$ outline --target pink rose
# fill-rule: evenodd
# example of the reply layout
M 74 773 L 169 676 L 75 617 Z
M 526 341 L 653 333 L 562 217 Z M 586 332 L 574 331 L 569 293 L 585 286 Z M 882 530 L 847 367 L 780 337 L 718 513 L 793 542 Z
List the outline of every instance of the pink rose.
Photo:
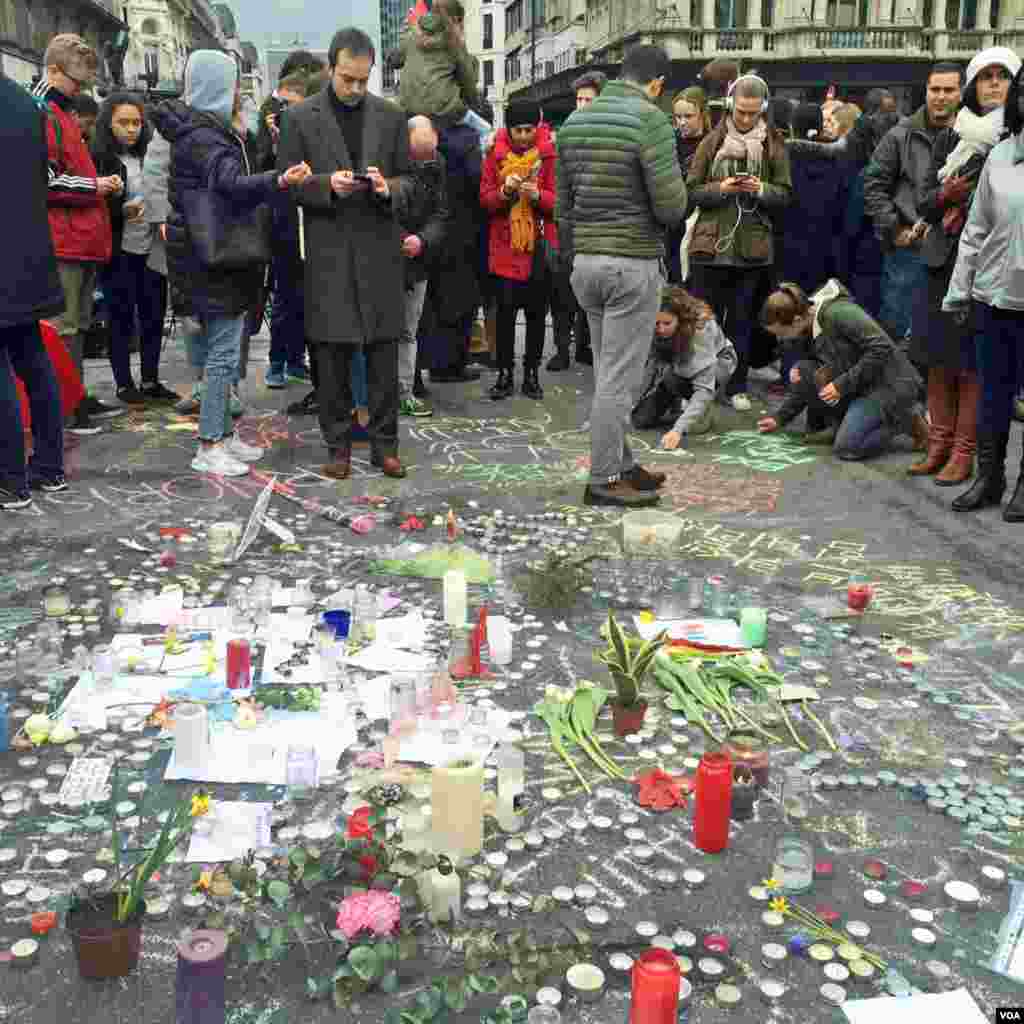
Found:
M 367 898 L 366 914 L 365 918 L 366 926 L 378 937 L 391 935 L 397 929 L 400 919 L 400 899 L 392 893 L 376 890 L 371 890 L 366 894 Z
M 347 939 L 351 941 L 367 926 L 364 899 L 365 894 L 359 893 L 345 898 L 340 905 L 337 920 L 337 928 L 344 933 Z

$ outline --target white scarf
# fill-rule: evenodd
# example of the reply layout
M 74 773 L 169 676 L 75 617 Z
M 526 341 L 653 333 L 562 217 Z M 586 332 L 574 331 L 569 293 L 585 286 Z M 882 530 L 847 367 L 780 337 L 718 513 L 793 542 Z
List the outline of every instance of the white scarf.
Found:
M 955 175 L 975 154 L 985 158 L 989 152 L 1002 138 L 1004 131 L 1004 109 L 1001 105 L 983 116 L 979 116 L 966 107 L 960 108 L 952 128 L 960 139 L 938 172 L 937 177 L 940 183 Z
M 830 278 L 809 300 L 815 310 L 812 332 L 812 336 L 815 340 L 822 332 L 823 328 L 820 322 L 820 315 L 824 305 L 840 296 L 842 289 L 841 284 L 834 278 Z

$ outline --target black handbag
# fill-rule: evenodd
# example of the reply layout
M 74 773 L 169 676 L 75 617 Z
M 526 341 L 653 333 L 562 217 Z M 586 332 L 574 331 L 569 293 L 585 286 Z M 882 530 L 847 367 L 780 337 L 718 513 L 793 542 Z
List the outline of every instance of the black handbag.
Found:
M 252 268 L 271 262 L 271 210 L 266 202 L 240 212 L 231 199 L 215 191 L 208 181 L 206 189 L 186 190 L 183 197 L 183 211 L 185 223 L 192 245 L 199 260 L 207 270 L 239 270 Z

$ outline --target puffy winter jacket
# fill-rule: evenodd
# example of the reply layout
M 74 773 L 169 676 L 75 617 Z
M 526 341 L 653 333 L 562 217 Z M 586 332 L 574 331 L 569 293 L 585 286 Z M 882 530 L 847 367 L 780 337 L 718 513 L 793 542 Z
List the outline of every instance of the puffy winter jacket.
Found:
M 47 126 L 48 157 L 50 166 L 48 196 L 49 222 L 57 258 L 62 261 L 107 263 L 110 259 L 112 250 L 111 224 L 107 204 L 97 191 L 97 172 L 78 123 L 71 114 L 69 98 L 55 89 L 41 85 L 38 95 L 42 96 L 48 109 Z
M 484 163 L 480 188 L 480 204 L 490 214 L 489 231 L 489 271 L 496 276 L 522 282 L 529 280 L 533 265 L 534 253 L 512 249 L 510 213 L 516 200 L 509 201 L 501 191 L 504 181 L 501 171 L 501 164 L 511 151 L 511 143 L 506 129 L 501 129 L 497 134 L 494 144 Z M 540 195 L 539 202 L 533 209 L 538 229 L 543 225 L 543 235 L 549 245 L 558 249 L 558 235 L 553 218 L 555 203 L 556 155 L 550 129 L 545 123 L 538 127 L 536 144 L 540 155 L 541 167 L 537 181 Z
M 173 99 L 162 104 L 151 115 L 156 128 L 171 145 L 171 173 L 169 183 L 170 212 L 167 221 L 167 251 L 168 275 L 175 307 L 180 313 L 207 316 L 235 316 L 247 311 L 257 300 L 265 268 L 261 263 L 249 268 L 226 270 L 208 268 L 201 263 L 191 243 L 184 213 L 185 196 L 189 191 L 212 188 L 231 200 L 233 214 L 247 217 L 255 207 L 275 194 L 277 174 L 273 171 L 252 175 L 242 140 L 219 118 Z
M 611 81 L 589 107 L 572 113 L 560 129 L 557 138 L 559 164 L 556 218 L 565 252 L 649 259 L 664 258 L 665 229 L 675 227 L 686 217 L 687 191 L 679 166 L 673 127 L 666 114 L 646 96 L 641 87 L 625 80 Z
M 891 244 L 893 235 L 902 228 L 914 224 L 918 219 L 918 198 L 923 190 L 932 161 L 932 152 L 938 131 L 928 123 L 925 107 L 921 107 L 912 116 L 901 121 L 882 138 L 873 154 L 864 178 L 865 207 L 874 224 L 876 235 L 882 242 Z

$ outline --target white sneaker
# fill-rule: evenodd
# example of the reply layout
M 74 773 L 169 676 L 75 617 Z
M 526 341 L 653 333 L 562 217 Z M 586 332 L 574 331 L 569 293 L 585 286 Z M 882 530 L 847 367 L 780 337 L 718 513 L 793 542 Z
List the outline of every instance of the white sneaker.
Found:
M 192 469 L 198 472 L 207 473 L 223 476 L 243 476 L 249 473 L 249 466 L 229 454 L 227 443 L 219 443 L 208 446 L 201 446 L 191 463 Z
M 242 441 L 236 431 L 224 442 L 224 446 L 230 456 L 237 460 L 244 462 L 256 462 L 265 454 L 264 448 L 249 445 Z
M 736 411 L 743 412 L 751 411 L 752 406 L 751 402 L 747 395 L 743 393 L 739 393 L 732 396 L 731 401 L 732 406 Z

